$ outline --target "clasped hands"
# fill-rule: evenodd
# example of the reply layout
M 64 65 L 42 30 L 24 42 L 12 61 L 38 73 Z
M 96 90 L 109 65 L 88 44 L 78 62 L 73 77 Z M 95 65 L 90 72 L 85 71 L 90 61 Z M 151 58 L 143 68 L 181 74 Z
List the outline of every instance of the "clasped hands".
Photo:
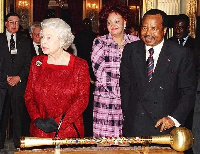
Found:
M 18 76 L 7 76 L 7 81 L 8 85 L 12 87 L 17 85 L 18 82 L 20 82 L 20 77 Z
M 47 133 L 49 133 L 57 131 L 58 127 L 58 125 L 53 118 L 48 118 L 44 119 L 39 118 L 35 119 L 35 123 L 38 128 Z
M 175 124 L 171 118 L 169 117 L 163 117 L 162 119 L 158 120 L 155 126 L 156 128 L 160 126 L 161 124 L 160 132 L 164 132 L 162 131 L 172 128 Z

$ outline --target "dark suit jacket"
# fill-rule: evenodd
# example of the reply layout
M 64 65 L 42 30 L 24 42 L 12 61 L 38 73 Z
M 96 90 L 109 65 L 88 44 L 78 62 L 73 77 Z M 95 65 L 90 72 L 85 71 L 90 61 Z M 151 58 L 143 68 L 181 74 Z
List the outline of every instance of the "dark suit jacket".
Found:
M 187 47 L 189 47 L 191 50 L 194 49 L 195 45 L 195 39 L 189 36 L 184 46 Z M 178 43 L 178 39 L 173 37 L 172 37 L 168 39 L 172 41 Z
M 198 42 L 193 38 L 189 36 L 184 46 L 185 47 L 189 48 L 192 52 L 194 57 L 196 69 L 197 69 L 197 67 L 199 59 L 198 58 L 199 54 L 199 50 L 198 43 L 200 42 Z M 178 43 L 178 39 L 173 37 L 170 38 L 168 39 L 174 42 Z
M 31 58 L 32 58 L 37 55 L 34 47 L 32 39 L 30 39 L 30 46 Z
M 92 49 L 93 41 L 97 36 L 97 33 L 95 33 L 91 30 L 84 30 L 82 31 L 81 31 L 75 35 L 74 43 L 77 49 L 77 56 L 82 58 L 86 60 L 88 63 L 90 75 L 91 78 L 94 82 L 96 79 L 96 78 L 93 72 L 91 60 L 91 53 Z
M 3 56 L 3 52 L 0 46 L 0 118 L 1 120 L 1 116 L 4 103 L 6 91 L 8 87 L 7 84 L 6 68 L 5 64 L 5 60 Z
M 37 56 L 36 51 L 34 46 L 33 41 L 34 40 L 30 39 L 30 49 L 31 55 L 31 59 L 35 56 Z M 40 47 L 39 55 L 43 54 L 42 49 Z M 41 53 L 40 54 L 40 52 L 41 52 Z
M 158 120 L 169 115 L 175 118 L 183 125 L 186 118 L 191 109 L 193 108 L 195 100 L 195 96 L 196 82 L 195 71 L 192 56 L 187 52 L 191 52 L 186 48 L 184 48 L 173 42 L 168 40 L 165 40 L 154 72 L 153 77 L 150 83 L 148 81 L 147 71 L 146 56 L 145 46 L 144 42 L 142 40 L 125 45 L 127 46 L 124 48 L 122 60 L 120 68 L 120 83 L 122 103 L 122 108 L 124 116 L 123 130 L 124 136 L 133 136 L 156 135 L 160 134 L 160 128 L 155 129 L 155 125 Z M 169 133 L 170 130 L 164 132 L 161 134 Z
M 30 62 L 31 62 L 30 45 L 29 40 L 23 36 L 17 33 L 16 38 L 16 42 L 17 54 L 16 54 L 13 62 L 12 63 L 10 52 L 8 46 L 6 34 L 5 32 L 0 34 L 0 45 L 2 48 L 3 53 L 4 51 L 5 62 L 6 60 L 7 71 L 7 75 L 10 76 L 19 76 L 21 80 L 14 88 L 17 96 L 23 96 L 26 86 L 26 84 L 29 72 Z

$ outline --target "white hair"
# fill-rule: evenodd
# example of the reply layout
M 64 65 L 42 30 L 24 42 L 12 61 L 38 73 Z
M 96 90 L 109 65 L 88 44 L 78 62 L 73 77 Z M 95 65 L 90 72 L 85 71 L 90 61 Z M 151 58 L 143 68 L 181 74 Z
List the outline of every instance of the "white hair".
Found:
M 41 30 L 41 23 L 39 22 L 36 22 L 32 23 L 32 24 L 29 29 L 29 32 L 30 34 L 33 33 L 33 29 L 36 28 L 40 28 Z
M 54 30 L 57 34 L 57 36 L 59 39 L 63 39 L 64 41 L 63 47 L 66 51 L 68 47 L 73 43 L 74 37 L 74 36 L 71 31 L 71 28 L 66 22 L 59 18 L 48 18 L 50 19 L 45 19 L 41 24 L 42 29 L 41 32 L 42 34 L 42 30 L 45 28 L 50 28 Z

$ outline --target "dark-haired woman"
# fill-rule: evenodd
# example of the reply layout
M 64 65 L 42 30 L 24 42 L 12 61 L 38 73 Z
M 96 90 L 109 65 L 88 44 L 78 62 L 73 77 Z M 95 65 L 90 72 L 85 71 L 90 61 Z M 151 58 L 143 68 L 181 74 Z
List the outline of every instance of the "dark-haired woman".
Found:
M 119 1 L 114 2 L 105 4 L 99 14 L 100 23 L 109 34 L 96 38 L 93 43 L 93 51 L 91 57 L 93 69 L 96 77 L 94 96 L 93 122 L 93 137 L 117 137 L 122 136 L 122 122 L 123 118 L 121 106 L 120 91 L 119 82 L 120 74 L 119 70 L 122 54 L 123 49 L 126 44 L 140 39 L 135 36 L 130 36 L 125 34 L 124 31 L 128 19 L 130 15 L 129 8 Z

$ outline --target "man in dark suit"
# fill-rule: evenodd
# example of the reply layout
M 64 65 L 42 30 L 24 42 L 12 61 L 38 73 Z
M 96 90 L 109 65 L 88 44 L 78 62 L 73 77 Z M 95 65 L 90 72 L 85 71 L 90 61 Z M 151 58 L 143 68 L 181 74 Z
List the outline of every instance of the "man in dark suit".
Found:
M 189 17 L 187 15 L 183 14 L 180 14 L 176 16 L 174 20 L 173 29 L 173 37 L 169 38 L 171 40 L 183 46 L 188 47 L 191 49 L 194 49 L 195 45 L 195 39 L 190 36 L 189 33 Z
M 195 66 L 197 69 L 198 60 L 199 50 L 197 46 L 197 41 L 189 35 L 189 27 L 190 29 L 189 22 L 190 22 L 189 17 L 185 14 L 180 14 L 175 17 L 173 27 L 173 37 L 169 38 L 169 40 L 171 40 L 185 47 L 190 48 L 194 57 Z
M 30 44 L 31 50 L 31 57 L 38 55 L 43 54 L 42 51 L 41 47 L 40 46 L 41 39 L 40 35 L 41 27 L 41 23 L 39 22 L 34 22 L 30 27 L 29 34 L 30 32 L 30 37 L 32 38 L 31 41 L 31 46 Z
M 143 136 L 168 134 L 174 126 L 178 127 L 184 125 L 184 122 L 187 116 L 194 105 L 195 99 L 196 79 L 194 66 L 192 57 L 189 50 L 171 41 L 163 39 L 167 29 L 167 16 L 165 12 L 157 9 L 153 9 L 146 12 L 143 18 L 141 29 L 141 38 L 142 40 L 128 44 L 124 48 L 122 60 L 120 68 L 120 83 L 122 103 L 122 109 L 124 117 L 123 130 L 123 134 L 126 136 Z
M 0 35 L 0 40 L 1 52 L 3 52 L 6 64 L 7 70 L 6 69 L 8 90 L 6 92 L 6 96 L 2 115 L 2 119 L 0 123 L 0 149 L 4 148 L 4 144 L 6 135 L 6 129 L 8 122 L 9 112 L 11 111 L 13 133 L 12 131 L 13 141 L 16 148 L 19 147 L 19 140 L 22 135 L 28 135 L 28 130 L 29 122 L 27 121 L 28 117 L 24 101 L 24 93 L 29 72 L 30 62 L 31 62 L 30 45 L 29 40 L 23 36 L 17 33 L 19 28 L 19 21 L 20 19 L 18 14 L 14 13 L 8 13 L 5 18 L 5 23 L 6 31 Z
M 85 18 L 82 23 L 83 25 L 83 30 L 79 32 L 75 35 L 74 43 L 77 49 L 77 56 L 78 56 L 86 60 L 88 64 L 89 68 L 90 78 L 90 97 L 88 106 L 84 112 L 83 114 L 84 122 L 85 136 L 87 137 L 91 137 L 93 134 L 93 97 L 94 99 L 93 93 L 95 88 L 94 84 L 96 79 L 92 69 L 91 56 L 92 47 L 93 41 L 97 36 L 97 34 L 96 33 L 92 31 L 92 23 L 90 19 L 89 18 Z
M 196 42 L 196 40 L 189 35 L 189 27 L 190 29 L 189 22 L 190 22 L 189 17 L 185 14 L 180 14 L 176 16 L 174 20 L 173 31 L 173 37 L 169 38 L 171 40 L 181 45 L 182 46 L 186 47 L 190 49 L 191 49 L 191 53 L 194 57 L 195 69 L 197 77 L 199 73 L 198 74 L 197 70 L 199 58 L 199 48 L 197 46 L 198 42 Z M 194 109 L 192 109 L 187 118 L 185 122 L 185 127 L 189 128 L 187 129 L 192 129 L 193 119 Z

